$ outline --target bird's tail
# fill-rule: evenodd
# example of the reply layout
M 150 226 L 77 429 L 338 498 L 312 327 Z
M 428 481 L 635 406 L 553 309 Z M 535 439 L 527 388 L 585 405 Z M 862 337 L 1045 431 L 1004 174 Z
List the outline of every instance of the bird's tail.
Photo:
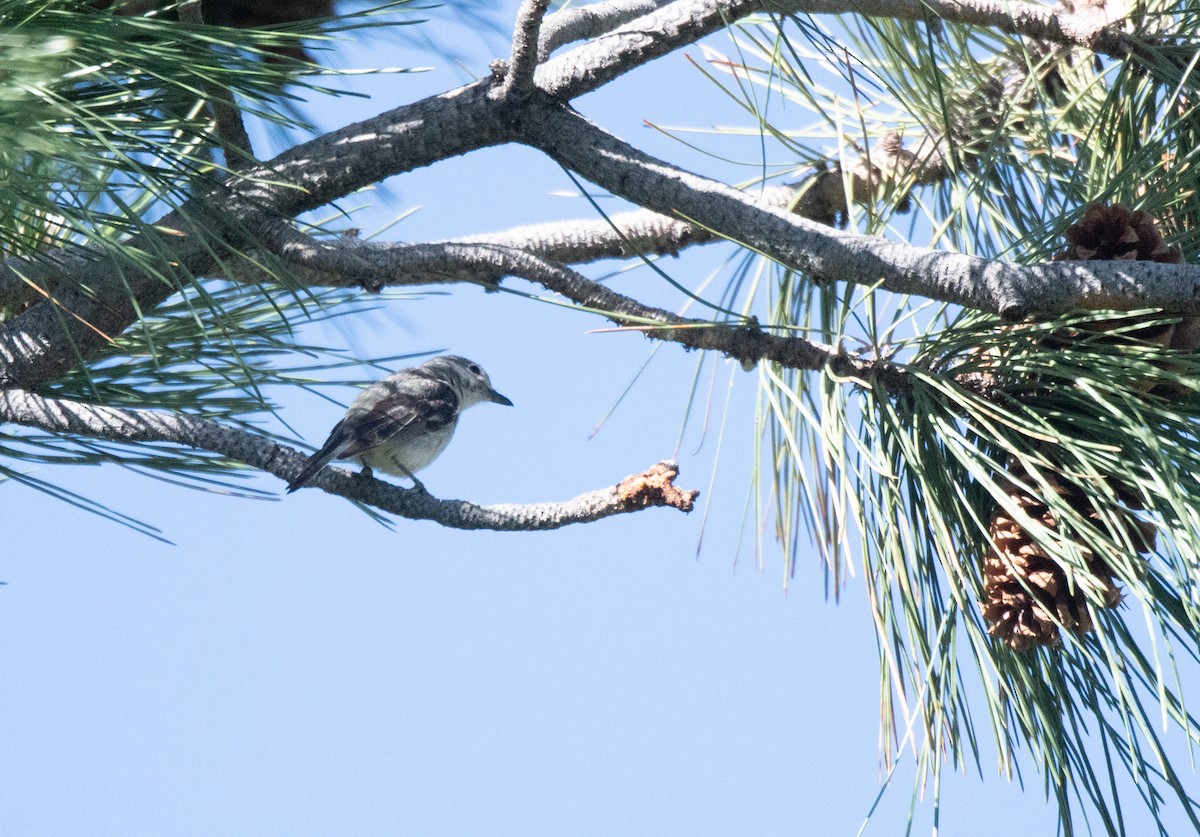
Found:
M 340 426 L 334 429 L 324 446 L 310 457 L 295 478 L 288 483 L 286 489 L 287 493 L 291 493 L 310 483 L 314 476 L 329 463 L 336 459 L 347 449 L 350 439 L 344 434 L 340 433 Z

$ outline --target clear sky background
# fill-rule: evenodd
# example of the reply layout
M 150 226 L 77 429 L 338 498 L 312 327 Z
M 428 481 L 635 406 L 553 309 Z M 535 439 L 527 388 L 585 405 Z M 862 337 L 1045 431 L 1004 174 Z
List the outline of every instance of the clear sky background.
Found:
M 679 457 L 682 485 L 704 490 L 699 511 L 655 510 L 543 534 L 466 533 L 402 520 L 389 532 L 340 499 L 309 489 L 284 498 L 282 482 L 262 476 L 254 484 L 278 492 L 277 502 L 257 502 L 190 491 L 130 474 L 117 466 L 38 473 L 162 527 L 170 547 L 10 483 L 0 488 L 6 540 L 0 577 L 0 835 L 643 834 L 854 835 L 872 806 L 880 781 L 876 645 L 860 578 L 850 580 L 839 605 L 826 600 L 817 557 L 802 557 L 789 590 L 777 550 L 756 559 L 743 516 L 752 458 L 754 375 L 710 359 L 718 396 L 707 433 L 694 423 L 675 450 L 698 356 L 664 345 L 599 435 L 588 438 L 650 355 L 653 345 L 635 334 L 587 334 L 606 322 L 510 296 L 461 287 L 444 296 L 395 303 L 337 327 L 317 325 L 304 335 L 373 356 L 446 349 L 481 362 L 515 409 L 484 404 L 465 415 L 451 449 L 421 477 L 433 494 L 485 503 L 562 499 L 621 480 L 663 458 Z M 423 208 L 386 235 L 407 240 L 457 235 L 591 213 L 558 168 L 527 149 L 492 149 L 398 178 L 386 189 L 342 205 L 372 205 L 357 221 L 367 232 L 413 206 Z M 375 98 L 324 100 L 306 110 L 325 130 L 455 85 L 507 52 L 506 38 L 458 25 L 444 8 L 424 26 L 463 54 L 459 65 L 416 50 L 392 32 L 338 47 L 338 66 L 436 65 L 433 73 L 347 81 Z M 688 153 L 641 122 L 699 126 L 744 119 L 677 53 L 578 103 L 580 109 L 628 139 L 731 181 L 743 176 Z M 944 776 L 939 833 L 984 837 L 1053 833 L 1055 814 L 1032 774 L 1027 792 L 997 776 L 986 755 L 983 776 Z M 864 834 L 900 835 L 912 797 L 914 770 L 903 764 Z M 320 444 L 341 410 L 311 395 L 284 398 L 286 419 L 313 444 Z M 712 487 L 724 395 L 732 380 L 735 396 Z M 673 264 L 676 276 L 702 277 L 712 261 L 690 257 Z M 623 282 L 657 300 L 654 277 L 641 271 Z M 934 814 L 926 787 L 916 833 L 929 833 Z M 505 1 L 494 17 L 508 27 L 516 5 Z

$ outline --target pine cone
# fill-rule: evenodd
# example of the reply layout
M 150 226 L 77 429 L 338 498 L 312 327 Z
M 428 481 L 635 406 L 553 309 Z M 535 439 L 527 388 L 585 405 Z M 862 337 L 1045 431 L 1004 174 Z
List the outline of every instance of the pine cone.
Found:
M 990 545 L 984 560 L 985 618 L 989 623 L 989 633 L 1019 651 L 1058 643 L 1060 625 L 1081 634 L 1093 630 L 1094 625 L 1088 602 L 1078 586 L 1072 589 L 1065 570 L 1039 546 L 1029 532 L 998 504 L 992 512 L 989 524 Z M 1168 263 L 1182 262 L 1182 252 L 1167 245 L 1149 214 L 1119 205 L 1094 205 L 1064 234 L 1070 244 L 1055 260 L 1146 260 Z M 1134 513 L 1144 507 L 1139 493 L 1117 473 L 1105 477 L 1120 504 L 1107 508 L 1107 516 L 1094 507 L 1079 486 L 1060 478 L 1049 478 L 1050 488 L 1077 513 L 1095 527 L 1097 536 L 1128 542 L 1139 555 L 1154 550 L 1155 526 Z M 1195 351 L 1200 345 L 1200 318 L 1187 317 L 1174 324 L 1136 327 L 1140 319 L 1121 314 L 1080 328 L 1063 329 L 1044 340 L 1050 346 L 1065 346 L 1081 338 L 1122 329 L 1108 339 L 1124 343 L 1155 344 L 1165 348 Z M 1103 586 L 1103 607 L 1116 607 L 1122 595 L 1114 583 L 1112 570 L 1085 540 L 1078 543 L 1087 559 L 1087 572 Z M 1051 531 L 1059 532 L 1059 525 L 1044 500 L 1012 485 L 1007 493 L 1019 509 Z M 1151 380 L 1139 386 L 1145 392 L 1155 386 Z M 1118 539 L 1114 527 L 1124 528 Z
M 1086 597 L 1078 587 L 1072 589 L 1065 571 L 1006 510 L 997 504 L 988 523 L 991 543 L 984 562 L 984 584 L 987 601 L 983 608 L 984 617 L 990 624 L 989 633 L 1005 642 L 1014 650 L 1023 651 L 1035 646 L 1052 646 L 1059 642 L 1059 624 L 1080 634 L 1093 630 L 1094 624 Z M 1060 480 L 1052 480 L 1054 491 L 1103 532 L 1110 529 L 1110 523 L 1091 506 L 1085 495 L 1075 486 Z M 1125 535 L 1140 555 L 1153 549 L 1155 533 L 1153 525 L 1136 517 L 1132 512 L 1118 511 L 1117 522 L 1125 527 Z M 1014 486 L 1009 491 L 1010 497 L 1027 516 L 1053 531 L 1059 530 L 1054 514 L 1042 500 Z M 1104 607 L 1111 608 L 1121 603 L 1122 595 L 1114 582 L 1111 568 L 1085 545 L 1084 553 L 1088 558 L 1088 572 L 1104 586 Z
M 1183 259 L 1181 251 L 1167 245 L 1149 214 L 1143 211 L 1131 211 L 1120 203 L 1107 206 L 1096 204 L 1088 208 L 1081 220 L 1067 228 L 1064 234 L 1069 244 L 1068 248 L 1055 256 L 1055 260 L 1085 261 L 1092 260 L 1145 260 L 1166 263 L 1181 263 Z
M 1163 263 L 1182 263 L 1183 259 L 1180 249 L 1168 246 L 1158 229 L 1154 218 L 1144 211 L 1132 211 L 1120 204 L 1107 206 L 1096 204 L 1089 207 L 1080 221 L 1068 227 L 1064 234 L 1069 243 L 1067 249 L 1055 256 L 1055 260 L 1087 261 L 1092 260 L 1145 260 Z M 1143 345 L 1154 344 L 1166 349 L 1195 352 L 1200 346 L 1200 318 L 1186 317 L 1177 323 L 1128 329 L 1136 320 L 1129 317 L 1115 317 L 1090 324 L 1089 331 L 1102 332 L 1125 328 L 1116 339 L 1127 342 L 1135 341 Z M 1185 388 L 1164 385 L 1154 392 L 1167 397 L 1185 395 Z M 1154 384 L 1146 384 L 1140 388 L 1148 392 Z
M 988 632 L 1017 651 L 1058 643 L 1058 625 L 1080 634 L 1093 630 L 1092 612 L 1078 585 L 1073 590 L 1065 571 L 1006 510 L 998 504 L 992 511 L 988 530 L 991 543 L 984 558 L 984 617 L 989 623 Z M 1055 260 L 1143 260 L 1174 264 L 1184 260 L 1179 250 L 1166 244 L 1149 214 L 1116 204 L 1111 206 L 1090 205 L 1081 220 L 1065 231 L 1069 245 Z M 1143 509 L 1141 494 L 1118 473 L 1104 477 L 1116 495 L 1116 503 L 1101 513 L 1076 484 L 1055 476 L 1048 479 L 1050 489 L 1094 527 L 1094 536 L 1129 543 L 1138 554 L 1150 553 L 1154 546 L 1155 526 L 1135 514 Z M 1157 344 L 1164 348 L 1192 351 L 1200 348 L 1200 318 L 1187 317 L 1175 324 L 1138 326 L 1139 318 L 1119 315 L 1090 324 L 1084 329 L 1064 329 L 1043 340 L 1051 347 L 1062 347 L 1086 337 L 1096 340 L 1096 332 L 1122 331 L 1106 338 L 1123 343 Z M 1112 570 L 1086 540 L 1086 532 L 1073 532 L 1087 561 L 1087 572 L 1103 587 L 1103 608 L 1117 607 L 1122 593 L 1112 581 Z M 1007 492 L 1017 508 L 1052 531 L 1061 531 L 1045 500 L 1013 485 Z M 1169 395 L 1176 387 L 1159 386 L 1155 395 Z M 1150 391 L 1154 381 L 1146 381 L 1141 391 Z

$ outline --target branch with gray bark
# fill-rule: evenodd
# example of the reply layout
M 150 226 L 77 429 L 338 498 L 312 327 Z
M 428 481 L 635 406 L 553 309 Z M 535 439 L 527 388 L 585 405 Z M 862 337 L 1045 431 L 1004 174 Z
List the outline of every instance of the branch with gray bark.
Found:
M 354 246 L 329 244 L 315 256 L 322 268 L 308 271 L 322 276 L 321 284 L 336 286 L 406 286 L 441 281 L 468 281 L 486 284 L 508 277 L 518 277 L 534 283 L 610 320 L 619 327 L 638 330 L 648 338 L 677 343 L 691 349 L 719 352 L 748 368 L 765 359 L 789 368 L 812 370 L 828 368 L 840 376 L 865 381 L 880 375 L 898 382 L 905 373 L 883 360 L 854 357 L 837 348 L 800 337 L 774 333 L 753 320 L 721 322 L 683 317 L 643 303 L 610 289 L 561 264 L 520 248 L 475 242 L 437 244 Z M 328 269 L 334 265 L 355 271 L 368 264 L 370 273 L 333 273 Z M 329 249 L 346 251 L 347 259 L 330 258 Z
M 420 489 L 408 489 L 340 468 L 326 467 L 312 483 L 326 492 L 354 500 L 403 518 L 432 521 L 451 528 L 514 531 L 548 530 L 656 507 L 671 507 L 686 512 L 691 511 L 698 491 L 678 488 L 673 482 L 679 471 L 674 462 L 660 462 L 640 474 L 631 475 L 614 485 L 591 491 L 566 501 L 528 504 L 504 504 L 483 506 L 459 500 L 439 499 Z M 169 443 L 207 451 L 274 475 L 287 482 L 295 478 L 307 458 L 303 453 L 260 435 L 203 418 L 144 409 L 123 409 L 44 397 L 19 389 L 0 390 L 0 420 L 62 434 L 70 434 L 130 443 Z
M 745 193 L 652 157 L 605 131 L 562 103 L 544 96 L 526 106 L 521 128 L 527 143 L 539 147 L 558 162 L 610 192 L 645 207 L 684 218 L 722 234 L 783 264 L 807 272 L 819 281 L 877 285 L 894 293 L 914 295 L 994 313 L 1013 321 L 1033 314 L 1052 315 L 1080 309 L 1131 309 L 1154 306 L 1182 313 L 1200 313 L 1200 266 L 1133 262 L 1056 262 L 1026 266 L 900 244 L 885 239 L 828 228 L 778 208 L 761 206 Z
M 747 364 L 766 359 L 803 370 L 831 366 L 847 377 L 894 373 L 888 368 L 752 322 L 715 323 L 686 319 L 610 291 L 565 265 L 630 254 L 670 253 L 690 244 L 727 238 L 826 282 L 872 285 L 1016 318 L 1086 308 L 1156 308 L 1200 314 L 1200 268 L 1144 262 L 1059 263 L 1021 266 L 925 249 L 829 228 L 813 221 L 817 209 L 789 206 L 782 191 L 761 199 L 654 158 L 593 124 L 571 109 L 569 102 L 648 62 L 754 13 L 846 13 L 965 22 L 1116 55 L 1128 54 L 1136 45 L 1107 22 L 1026 3 L 811 0 L 770 2 L 759 0 L 620 0 L 542 18 L 545 2 L 526 0 L 505 72 L 328 133 L 201 191 L 123 245 L 146 258 L 119 264 L 100 250 L 75 245 L 43 255 L 9 259 L 0 266 L 0 305 L 35 303 L 0 326 L 0 384 L 14 398 L 59 375 L 109 342 L 195 276 L 239 277 L 251 262 L 239 253 L 258 246 L 299 267 L 300 275 L 363 285 L 459 282 L 493 283 L 516 275 L 606 314 L 619 325 L 695 348 L 720 351 Z M 384 179 L 478 149 L 508 143 L 527 144 L 641 210 L 564 233 L 562 224 L 523 228 L 475 240 L 397 246 L 316 240 L 297 231 L 290 219 Z M 148 427 L 171 421 L 203 441 L 213 428 L 189 417 L 155 418 L 118 410 L 106 415 L 117 424 L 133 417 Z M 42 420 L 73 413 L 78 406 L 42 412 Z M 584 38 L 591 40 L 562 52 L 554 52 Z M 269 457 L 255 467 L 277 468 Z M 146 436 L 145 441 L 190 441 Z
M 940 253 L 835 231 L 819 230 L 778 210 L 763 209 L 728 188 L 660 166 L 652 182 L 665 190 L 646 199 L 649 188 L 614 189 L 613 174 L 600 171 L 616 148 L 590 162 L 578 159 L 589 147 L 567 148 L 563 136 L 537 136 L 524 89 L 504 95 L 504 76 L 490 78 L 388 112 L 305 143 L 195 198 L 156 222 L 155 230 L 177 233 L 176 238 L 150 231 L 128 244 L 155 253 L 160 263 L 176 265 L 176 285 L 220 267 L 197 219 L 212 218 L 218 205 L 246 237 L 391 176 L 481 148 L 514 141 L 538 146 L 586 177 L 651 209 L 700 224 L 736 241 L 759 247 L 783 263 L 834 280 L 873 283 L 882 275 L 889 289 L 1016 316 L 1033 310 L 1050 313 L 1077 307 L 1163 307 L 1195 314 L 1200 286 L 1191 268 L 1042 266 L 1022 267 Z M 12 260 L 0 272 L 0 300 L 48 298 L 0 327 L 0 386 L 33 386 L 55 377 L 132 324 L 140 311 L 152 310 L 174 290 L 173 284 L 129 266 L 116 266 L 96 252 L 78 247 L 62 253 Z M 833 2 L 763 4 L 757 1 L 675 0 L 539 65 L 532 77 L 548 99 L 541 112 L 563 116 L 562 102 L 593 90 L 652 59 L 698 39 L 752 12 L 852 11 Z M 994 25 L 1048 39 L 1061 36 L 1065 14 L 1021 6 L 1013 17 L 992 4 L 944 4 L 935 8 L 946 19 Z M 871 5 L 866 11 L 893 16 L 924 14 L 924 4 L 897 2 Z M 658 164 L 626 147 L 624 171 L 648 172 Z M 573 130 L 607 142 L 602 133 L 582 131 L 580 122 Z
M 712 20 L 702 7 L 715 5 L 720 16 L 727 20 L 736 20 L 754 12 L 785 14 L 858 14 L 869 17 L 924 21 L 932 19 L 980 26 L 1116 55 L 1128 52 L 1131 44 L 1111 27 L 1121 19 L 1090 9 L 1071 11 L 1065 8 L 1026 2 L 1005 2 L 945 0 L 922 2 L 915 0 L 775 0 L 771 2 L 725 2 L 717 4 L 687 5 L 667 0 L 615 0 L 564 10 L 548 18 L 541 34 L 540 51 L 543 58 L 571 43 L 612 36 L 619 37 L 621 27 L 654 31 L 650 26 L 668 16 L 688 17 L 697 26 L 704 26 L 707 34 L 723 25 Z

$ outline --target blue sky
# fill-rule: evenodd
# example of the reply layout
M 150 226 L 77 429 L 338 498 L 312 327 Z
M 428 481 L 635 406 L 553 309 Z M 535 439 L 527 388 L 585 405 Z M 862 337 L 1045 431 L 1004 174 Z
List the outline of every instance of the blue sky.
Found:
M 345 834 L 856 834 L 874 800 L 880 778 L 876 644 L 859 578 L 850 580 L 839 605 L 825 600 L 817 556 L 802 557 L 790 589 L 784 590 L 782 556 L 769 551 L 758 567 L 742 521 L 753 444 L 753 374 L 718 363 L 718 392 L 733 382 L 735 398 L 714 491 L 709 490 L 718 437 L 693 426 L 675 450 L 697 356 L 665 346 L 599 435 L 589 438 L 653 348 L 636 334 L 587 334 L 606 322 L 508 296 L 462 287 L 445 296 L 394 303 L 343 328 L 313 326 L 312 336 L 372 356 L 445 349 L 480 361 L 515 409 L 483 405 L 465 415 L 451 449 L 421 477 L 433 494 L 487 503 L 565 499 L 678 455 L 683 486 L 703 488 L 709 514 L 656 510 L 546 534 L 472 533 L 401 521 L 389 532 L 343 501 L 309 489 L 284 498 L 282 482 L 263 476 L 255 484 L 279 492 L 278 502 L 257 502 L 172 488 L 111 466 L 39 473 L 158 525 L 175 545 L 164 545 L 12 484 L 3 487 L 6 552 L 0 567 L 0 718 L 0 832 L 6 835 Z M 589 213 L 558 169 L 527 149 L 493 149 L 400 177 L 384 191 L 345 204 L 374 203 L 360 221 L 365 231 L 418 204 L 423 209 L 388 234 L 405 240 L 458 235 Z M 739 117 L 678 54 L 579 104 L 584 112 L 652 151 L 682 153 L 641 122 L 704 125 Z M 1052 834 L 1054 815 L 1035 776 L 1027 793 L 995 775 L 985 756 L 984 777 L 943 777 L 941 834 Z M 311 110 L 328 129 L 461 82 L 465 71 L 441 61 L 435 73 L 364 80 L 375 99 L 325 101 Z M 338 54 L 342 66 L 433 64 L 437 60 L 374 35 L 368 48 L 348 43 Z M 303 394 L 284 398 L 286 420 L 317 445 L 340 415 L 334 405 Z M 907 818 L 915 772 L 905 763 L 865 833 L 894 836 Z M 476 75 L 507 48 L 504 39 L 445 28 Z M 933 812 L 920 801 L 917 833 L 929 832 Z M 448 27 L 449 12 L 434 10 L 428 27 Z M 688 256 L 675 270 L 705 269 L 706 261 Z

